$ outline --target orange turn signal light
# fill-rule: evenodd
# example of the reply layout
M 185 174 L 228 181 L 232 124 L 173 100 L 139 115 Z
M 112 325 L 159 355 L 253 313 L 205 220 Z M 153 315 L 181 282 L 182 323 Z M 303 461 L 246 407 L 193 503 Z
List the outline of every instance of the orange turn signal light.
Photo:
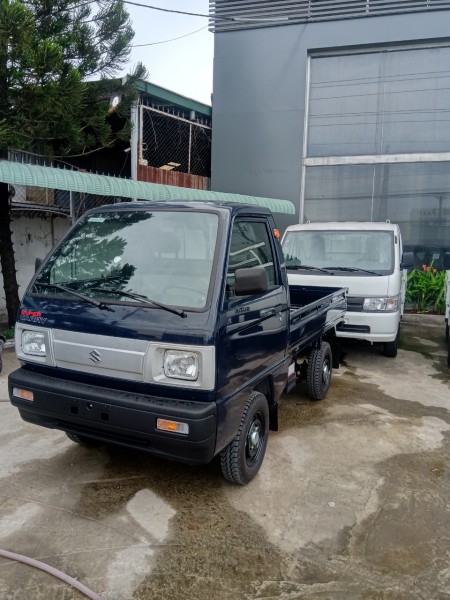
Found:
M 189 425 L 186 423 L 169 420 L 158 418 L 157 421 L 157 429 L 164 431 L 172 432 L 176 433 L 187 434 L 189 433 Z
M 13 390 L 13 395 L 24 400 L 30 401 L 34 401 L 34 393 L 31 391 L 25 389 L 14 387 Z
M 276 228 L 273 229 L 274 236 L 277 240 L 278 239 L 281 237 L 280 231 Z

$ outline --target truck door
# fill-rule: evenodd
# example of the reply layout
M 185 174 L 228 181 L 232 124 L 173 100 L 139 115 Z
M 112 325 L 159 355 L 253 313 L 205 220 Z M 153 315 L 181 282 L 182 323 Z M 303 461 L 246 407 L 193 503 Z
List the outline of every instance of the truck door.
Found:
M 283 365 L 288 341 L 288 309 L 287 286 L 283 285 L 277 255 L 274 246 L 276 242 L 265 220 L 242 218 L 236 220 L 233 226 L 228 257 L 224 306 L 225 336 L 223 351 L 223 366 L 227 365 L 228 369 L 220 369 L 223 373 L 227 372 L 226 379 L 219 384 L 222 389 L 222 393 L 226 392 L 222 385 L 230 391 L 248 385 L 253 379 L 257 379 L 264 371 L 273 372 Z M 264 293 L 237 296 L 234 289 L 236 269 L 251 267 L 261 266 L 266 270 L 268 282 L 268 290 Z

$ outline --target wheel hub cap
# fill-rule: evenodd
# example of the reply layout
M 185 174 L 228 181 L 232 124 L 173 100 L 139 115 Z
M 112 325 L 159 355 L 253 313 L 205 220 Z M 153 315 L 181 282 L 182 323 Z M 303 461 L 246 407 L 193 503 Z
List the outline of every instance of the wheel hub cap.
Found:
M 330 367 L 328 361 L 324 362 L 322 372 L 322 380 L 325 385 L 328 381 L 330 373 Z
M 248 452 L 249 458 L 252 459 L 257 455 L 258 449 L 260 445 L 261 437 L 261 425 L 259 421 L 254 421 L 251 426 L 249 430 L 247 438 Z

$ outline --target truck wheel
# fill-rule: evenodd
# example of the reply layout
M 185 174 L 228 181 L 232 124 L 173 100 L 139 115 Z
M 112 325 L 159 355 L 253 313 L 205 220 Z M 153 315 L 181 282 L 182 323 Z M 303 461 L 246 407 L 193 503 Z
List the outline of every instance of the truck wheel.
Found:
M 66 431 L 65 433 L 70 440 L 80 445 L 87 447 L 92 447 L 98 445 L 98 442 L 95 440 L 84 436 L 80 436 L 71 432 Z
M 397 332 L 397 335 L 394 341 L 390 342 L 385 342 L 383 345 L 383 355 L 387 357 L 391 357 L 393 358 L 397 356 L 398 344 L 400 332 L 400 327 Z
M 450 341 L 449 339 L 448 346 L 448 350 L 447 363 L 450 368 Z
M 269 412 L 267 398 L 262 394 L 255 391 L 250 395 L 245 407 L 237 434 L 233 441 L 221 451 L 220 456 L 222 474 L 229 481 L 238 485 L 245 485 L 256 475 L 263 461 L 267 444 L 269 428 Z
M 322 342 L 320 347 L 311 351 L 308 362 L 307 377 L 307 385 L 310 398 L 314 400 L 321 400 L 326 396 L 331 382 L 332 368 L 332 354 L 330 345 L 326 342 Z
M 449 339 L 449 323 L 446 323 L 445 331 L 445 335 L 447 340 Z

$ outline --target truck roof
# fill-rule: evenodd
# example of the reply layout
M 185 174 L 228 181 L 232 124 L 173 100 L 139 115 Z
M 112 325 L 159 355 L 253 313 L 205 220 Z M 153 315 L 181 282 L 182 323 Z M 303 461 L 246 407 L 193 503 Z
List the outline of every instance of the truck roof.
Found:
M 385 222 L 346 222 L 323 222 L 300 224 L 292 225 L 287 227 L 286 231 L 294 231 L 317 230 L 323 231 L 344 230 L 364 230 L 377 231 L 375 230 L 384 231 L 396 231 L 399 225 Z
M 198 211 L 209 212 L 217 212 L 237 214 L 238 213 L 248 213 L 268 215 L 272 214 L 269 208 L 254 204 L 242 204 L 231 202 L 219 202 L 180 200 L 168 202 L 156 201 L 137 201 L 103 205 L 87 211 L 89 214 L 107 211 L 111 211 L 124 210 L 128 211 L 151 210 L 175 210 L 181 208 L 185 208 Z

